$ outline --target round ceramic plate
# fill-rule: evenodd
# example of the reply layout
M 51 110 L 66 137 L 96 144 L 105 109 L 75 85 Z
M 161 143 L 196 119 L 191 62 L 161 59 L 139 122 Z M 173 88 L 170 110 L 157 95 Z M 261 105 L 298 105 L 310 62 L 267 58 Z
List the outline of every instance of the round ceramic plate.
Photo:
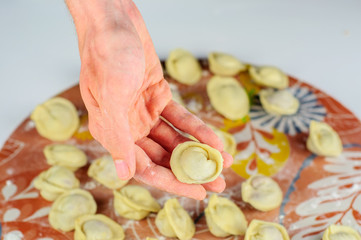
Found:
M 300 108 L 296 114 L 289 116 L 277 116 L 267 114 L 260 105 L 257 95 L 260 88 L 253 83 L 246 72 L 234 77 L 246 88 L 252 100 L 251 110 L 248 116 L 238 121 L 227 120 L 213 110 L 206 93 L 206 83 L 212 75 L 209 71 L 207 61 L 202 60 L 203 76 L 200 82 L 192 86 L 181 85 L 166 75 L 173 90 L 179 92 L 187 108 L 206 122 L 234 135 L 237 143 L 237 152 L 234 156 L 234 164 L 222 173 L 227 183 L 227 189 L 219 195 L 232 199 L 243 211 L 249 223 L 253 218 L 282 223 L 286 227 L 293 240 L 308 239 L 320 239 L 323 231 L 329 224 L 342 224 L 349 225 L 361 232 L 361 123 L 352 113 L 331 97 L 307 84 L 290 77 L 290 91 L 300 100 Z M 73 239 L 73 232 L 65 233 L 52 229 L 48 221 L 48 213 L 52 203 L 43 199 L 33 185 L 32 181 L 40 172 L 48 168 L 42 149 L 52 142 L 40 136 L 34 127 L 34 123 L 30 119 L 26 119 L 9 138 L 0 153 L 0 209 L 1 235 L 3 239 L 40 239 L 44 240 Z M 144 239 L 148 236 L 163 239 L 155 224 L 155 213 L 141 221 L 128 220 L 116 215 L 113 209 L 113 198 L 112 191 L 102 186 L 86 175 L 89 164 L 76 172 L 76 176 L 80 179 L 82 188 L 92 193 L 98 205 L 98 212 L 105 214 L 121 224 L 125 230 L 126 239 Z M 284 194 L 284 200 L 279 208 L 265 213 L 256 210 L 242 201 L 241 184 L 245 178 L 258 172 L 271 177 L 279 183 Z M 308 127 L 311 120 L 324 121 L 331 125 L 339 134 L 344 145 L 344 151 L 338 158 L 328 158 L 315 156 L 307 150 L 305 144 L 308 133 Z M 86 152 L 89 163 L 106 152 L 91 136 L 87 127 L 87 113 L 80 96 L 79 87 L 75 86 L 59 95 L 72 101 L 78 109 L 82 124 L 73 137 L 65 142 L 78 146 Z M 146 186 L 161 205 L 170 197 L 177 197 L 196 223 L 196 233 L 193 239 L 219 239 L 212 236 L 208 230 L 203 212 L 208 200 L 198 201 L 172 195 L 150 187 Z M 232 236 L 225 239 L 243 239 L 243 237 Z M 133 179 L 130 184 L 138 184 Z

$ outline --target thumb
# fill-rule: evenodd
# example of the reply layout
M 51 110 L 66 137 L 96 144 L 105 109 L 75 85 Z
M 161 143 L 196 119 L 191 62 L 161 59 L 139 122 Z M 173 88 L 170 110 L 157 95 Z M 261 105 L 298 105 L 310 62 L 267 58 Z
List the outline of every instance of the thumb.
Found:
M 111 133 L 110 142 L 108 139 L 108 150 L 112 156 L 115 166 L 118 177 L 123 180 L 129 180 L 134 176 L 136 168 L 135 153 L 134 141 L 132 136 L 128 127 L 123 126 L 121 129 L 118 128 Z

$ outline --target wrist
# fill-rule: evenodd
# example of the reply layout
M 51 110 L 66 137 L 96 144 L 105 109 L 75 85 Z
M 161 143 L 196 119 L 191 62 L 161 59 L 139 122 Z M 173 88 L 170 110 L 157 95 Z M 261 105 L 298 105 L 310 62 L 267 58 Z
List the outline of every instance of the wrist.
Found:
M 92 1 L 74 0 L 66 0 L 69 10 L 73 18 L 77 33 L 78 37 L 79 50 L 81 51 L 85 39 L 89 32 L 103 32 L 109 30 L 113 30 L 117 28 L 126 28 L 126 24 L 128 21 L 123 20 L 128 18 L 128 14 L 127 10 L 129 5 L 130 0 L 96 0 Z

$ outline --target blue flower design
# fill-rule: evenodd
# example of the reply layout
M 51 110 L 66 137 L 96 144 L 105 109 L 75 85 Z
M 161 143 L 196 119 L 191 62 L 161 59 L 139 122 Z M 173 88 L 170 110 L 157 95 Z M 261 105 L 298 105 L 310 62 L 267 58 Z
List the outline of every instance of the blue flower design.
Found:
M 249 115 L 253 124 L 256 124 L 263 128 L 274 128 L 281 132 L 294 136 L 298 133 L 303 132 L 308 132 L 309 126 L 311 120 L 322 121 L 326 115 L 326 111 L 325 107 L 321 105 L 318 101 L 317 96 L 309 89 L 305 87 L 301 87 L 296 84 L 288 89 L 299 101 L 300 105 L 298 110 L 295 114 L 291 115 L 282 115 L 284 116 L 270 114 L 264 111 L 258 98 L 254 102 L 251 108 Z

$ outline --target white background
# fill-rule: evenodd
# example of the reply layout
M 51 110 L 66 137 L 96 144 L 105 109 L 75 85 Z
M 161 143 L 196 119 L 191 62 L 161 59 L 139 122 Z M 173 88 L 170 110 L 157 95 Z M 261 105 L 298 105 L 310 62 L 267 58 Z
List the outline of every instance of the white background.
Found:
M 243 61 L 259 64 L 271 64 L 279 67 L 289 74 L 314 85 L 339 100 L 360 118 L 361 114 L 361 98 L 358 94 L 361 90 L 361 0 L 304 0 L 300 1 L 252 0 L 184 0 L 180 1 L 166 0 L 135 0 L 144 17 L 159 56 L 164 59 L 172 48 L 184 47 L 199 57 L 205 57 L 208 52 L 216 50 L 231 53 Z M 76 34 L 71 17 L 62 0 L 5 0 L 0 2 L 0 143 L 1 146 L 16 127 L 32 110 L 38 104 L 77 83 L 79 74 L 80 62 L 78 54 Z

